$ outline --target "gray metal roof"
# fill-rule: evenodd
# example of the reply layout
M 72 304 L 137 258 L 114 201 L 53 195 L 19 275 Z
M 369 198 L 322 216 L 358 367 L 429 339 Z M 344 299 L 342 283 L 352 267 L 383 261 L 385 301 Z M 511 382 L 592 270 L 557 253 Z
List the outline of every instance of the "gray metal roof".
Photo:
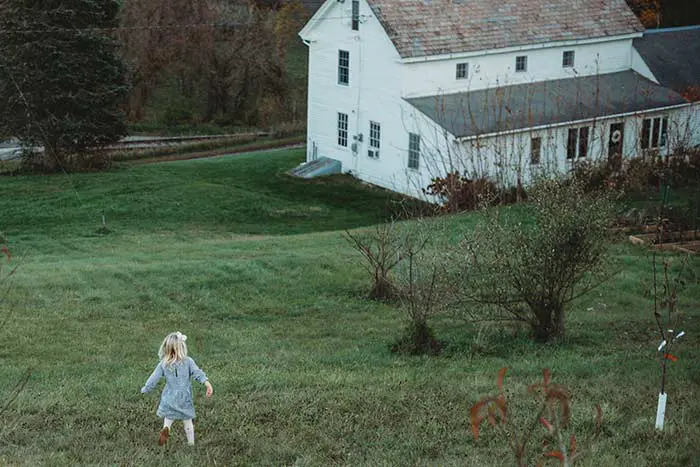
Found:
M 682 92 L 693 86 L 700 86 L 700 26 L 655 30 L 648 30 L 643 37 L 635 39 L 633 44 L 652 72 L 661 85 Z
M 643 111 L 687 103 L 681 95 L 674 91 L 655 84 L 633 71 L 629 70 L 623 72 L 515 85 L 460 93 L 405 99 L 411 104 L 450 133 L 456 137 L 467 137 L 569 122 L 626 113 Z
M 369 4 L 402 58 L 417 57 L 484 50 L 549 42 L 598 38 L 642 32 L 644 28 L 624 0 L 367 0 Z

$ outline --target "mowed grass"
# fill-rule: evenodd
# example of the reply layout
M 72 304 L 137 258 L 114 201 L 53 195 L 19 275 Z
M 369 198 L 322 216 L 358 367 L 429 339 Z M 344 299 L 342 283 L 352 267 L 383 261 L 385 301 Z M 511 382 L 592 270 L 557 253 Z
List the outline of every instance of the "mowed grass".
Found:
M 346 175 L 308 181 L 292 178 L 283 173 L 305 160 L 303 150 L 282 150 L 216 158 L 139 166 L 126 165 L 110 172 L 65 175 L 5 177 L 1 179 L 2 231 L 12 240 L 31 240 L 30 245 L 59 241 L 69 245 L 76 241 L 94 237 L 102 225 L 103 214 L 108 228 L 116 235 L 164 234 L 195 239 L 200 232 L 227 234 L 295 234 L 348 228 L 375 223 L 386 219 L 399 198 L 382 189 L 371 189 Z
M 650 252 L 621 243 L 614 251 L 624 269 L 612 281 L 575 304 L 568 320 L 568 339 L 556 345 L 535 345 L 523 330 L 479 327 L 448 315 L 434 320 L 435 333 L 448 344 L 440 357 L 401 357 L 390 354 L 389 345 L 405 324 L 397 307 L 364 300 L 369 280 L 341 229 L 367 226 L 386 218 L 387 194 L 343 178 L 307 182 L 280 175 L 304 157 L 298 150 L 236 157 L 127 167 L 106 173 L 0 179 L 0 213 L 18 271 L 12 276 L 5 306 L 12 313 L 0 333 L 0 394 L 6 394 L 28 367 L 33 376 L 0 425 L 0 465 L 362 465 L 514 465 L 505 442 L 485 425 L 479 442 L 472 440 L 467 411 L 483 395 L 494 394 L 497 369 L 507 365 L 506 388 L 512 422 L 517 424 L 532 413 L 524 389 L 550 367 L 555 382 L 566 384 L 573 392 L 574 428 L 583 439 L 591 429 L 594 403 L 603 408 L 603 431 L 580 464 L 593 466 L 700 465 L 700 378 L 699 261 L 692 259 L 679 301 L 686 336 L 675 352 L 680 359 L 670 366 L 668 428 L 661 434 L 653 430 L 660 373 L 656 351 L 658 343 L 649 300 Z M 210 377 L 216 393 L 207 401 L 196 382 L 197 446 L 188 449 L 179 423 L 167 447 L 156 445 L 160 421 L 155 414 L 160 392 L 141 396 L 139 390 L 157 362 L 156 351 L 164 335 L 176 329 L 187 334 L 190 353 Z M 458 216 L 436 222 L 436 235 L 457 235 L 476 221 L 474 216 Z M 96 234 L 104 211 L 110 234 Z

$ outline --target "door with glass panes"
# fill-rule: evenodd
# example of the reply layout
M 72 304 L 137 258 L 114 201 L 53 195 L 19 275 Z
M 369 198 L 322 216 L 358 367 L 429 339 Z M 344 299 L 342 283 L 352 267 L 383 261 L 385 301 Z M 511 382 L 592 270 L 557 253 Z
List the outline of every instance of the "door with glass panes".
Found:
M 621 169 L 622 163 L 623 146 L 624 136 L 624 124 L 621 122 L 611 123 L 609 129 L 608 154 L 608 163 L 611 169 L 616 171 Z

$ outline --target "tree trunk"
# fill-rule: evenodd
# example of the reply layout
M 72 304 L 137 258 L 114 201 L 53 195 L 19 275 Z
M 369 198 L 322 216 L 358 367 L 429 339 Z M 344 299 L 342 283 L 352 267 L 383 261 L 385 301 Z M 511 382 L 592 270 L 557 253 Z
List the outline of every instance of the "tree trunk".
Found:
M 535 310 L 536 321 L 533 325 L 533 332 L 535 340 L 542 342 L 546 342 L 563 338 L 565 331 L 564 311 L 563 306 L 557 305 L 543 304 L 539 310 Z
M 385 273 L 375 273 L 374 283 L 369 295 L 370 300 L 387 301 L 392 300 L 395 296 L 395 288 L 391 281 L 387 278 Z

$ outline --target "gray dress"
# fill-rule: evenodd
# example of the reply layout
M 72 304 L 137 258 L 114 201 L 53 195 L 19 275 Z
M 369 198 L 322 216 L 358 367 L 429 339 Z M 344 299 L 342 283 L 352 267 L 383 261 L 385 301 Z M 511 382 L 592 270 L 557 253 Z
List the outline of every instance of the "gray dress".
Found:
M 165 365 L 161 360 L 141 390 L 142 393 L 146 393 L 154 389 L 161 378 L 165 377 L 166 383 L 157 412 L 157 416 L 177 420 L 186 420 L 195 418 L 195 413 L 193 401 L 191 378 L 202 384 L 208 380 L 204 372 L 200 369 L 192 358 L 186 357 L 183 361 L 172 365 Z

